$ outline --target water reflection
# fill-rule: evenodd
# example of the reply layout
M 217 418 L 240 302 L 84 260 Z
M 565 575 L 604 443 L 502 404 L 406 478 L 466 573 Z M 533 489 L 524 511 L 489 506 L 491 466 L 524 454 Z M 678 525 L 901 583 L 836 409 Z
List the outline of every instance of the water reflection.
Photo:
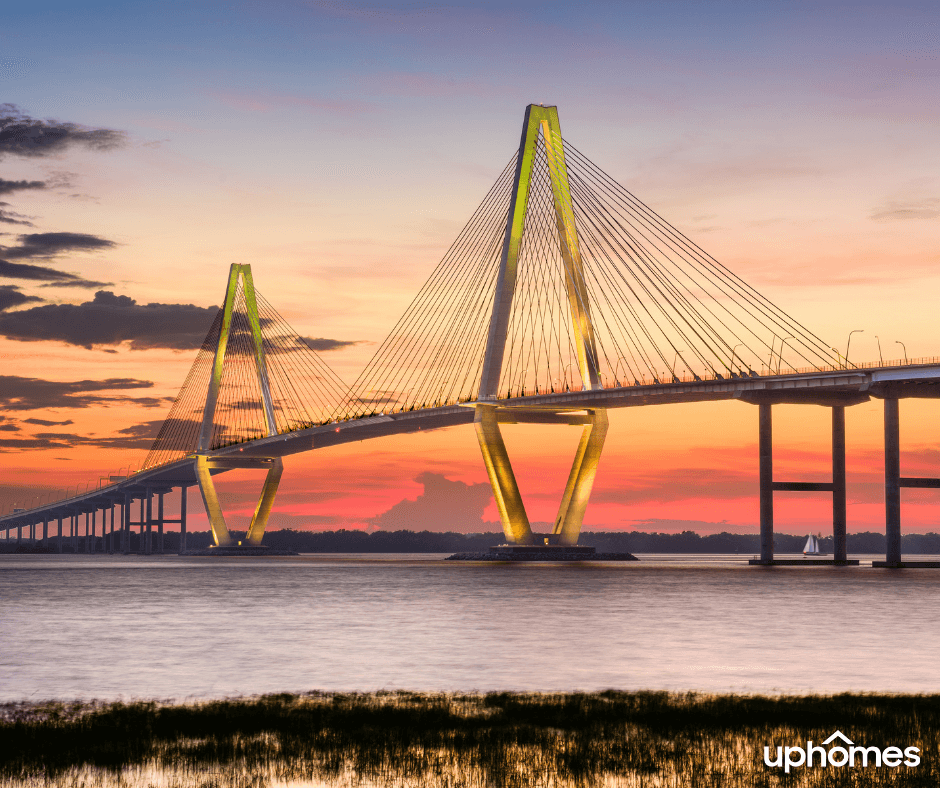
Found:
M 79 556 L 0 556 L 0 700 L 31 698 L 207 698 L 313 689 L 544 690 L 659 689 L 680 691 L 790 693 L 852 691 L 925 692 L 940 686 L 940 572 L 933 570 L 889 571 L 862 567 L 765 570 L 745 565 L 747 556 L 643 556 L 643 561 L 610 566 L 480 566 L 437 560 L 432 556 L 318 556 L 264 560 Z

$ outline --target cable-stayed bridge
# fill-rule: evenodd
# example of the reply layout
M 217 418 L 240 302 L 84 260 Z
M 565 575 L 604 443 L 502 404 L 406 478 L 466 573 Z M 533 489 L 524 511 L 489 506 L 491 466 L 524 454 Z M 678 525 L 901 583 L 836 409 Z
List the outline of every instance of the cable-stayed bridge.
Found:
M 44 540 L 56 525 L 60 550 L 65 522 L 73 541 L 85 516 L 86 544 L 95 544 L 99 511 L 109 550 L 128 551 L 130 528 L 139 527 L 147 553 L 153 549 L 152 533 L 171 521 L 186 529 L 186 488 L 199 486 L 217 546 L 230 546 L 231 539 L 212 476 L 240 467 L 266 470 L 265 483 L 246 538 L 249 545 L 260 545 L 282 473 L 284 456 L 372 438 L 473 423 L 508 543 L 576 545 L 606 436 L 608 408 L 737 399 L 759 408 L 761 563 L 773 562 L 773 498 L 775 490 L 831 492 L 833 504 L 834 561 L 846 563 L 845 408 L 878 397 L 885 402 L 886 563 L 900 565 L 900 487 L 940 487 L 940 480 L 899 477 L 898 399 L 940 396 L 940 360 L 859 368 L 721 264 L 562 139 L 556 107 L 528 106 L 519 148 L 435 270 L 356 380 L 347 386 L 256 290 L 249 265 L 232 265 L 224 302 L 140 471 L 95 490 L 0 517 L 0 533 L 40 528 Z M 551 535 L 533 534 L 499 427 L 507 422 L 580 426 L 582 433 Z M 832 483 L 782 482 L 773 477 L 771 408 L 784 402 L 832 408 Z M 179 487 L 183 492 L 179 519 L 164 519 L 164 496 Z

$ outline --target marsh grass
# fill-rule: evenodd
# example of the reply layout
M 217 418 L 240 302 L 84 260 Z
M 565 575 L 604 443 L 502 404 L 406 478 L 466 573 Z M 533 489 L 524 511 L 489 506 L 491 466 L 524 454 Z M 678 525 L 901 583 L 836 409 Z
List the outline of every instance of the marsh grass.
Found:
M 389 786 L 622 786 L 626 788 L 684 786 L 717 788 L 797 786 L 935 786 L 940 784 L 940 696 L 889 696 L 859 695 L 775 697 L 653 693 L 525 694 L 449 695 L 398 693 L 277 695 L 180 705 L 151 703 L 10 705 L 0 708 L 0 788 L 139 788 L 160 787 L 239 788 L 366 785 Z M 921 766 L 794 769 L 790 774 L 763 765 L 763 747 L 804 745 L 808 738 L 819 744 L 836 729 L 865 745 L 920 747 Z

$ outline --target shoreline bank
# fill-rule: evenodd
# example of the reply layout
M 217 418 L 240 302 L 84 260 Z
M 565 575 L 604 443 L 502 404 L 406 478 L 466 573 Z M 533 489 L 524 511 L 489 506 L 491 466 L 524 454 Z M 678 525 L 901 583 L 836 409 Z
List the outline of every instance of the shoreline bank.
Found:
M 126 703 L 28 702 L 0 705 L 0 781 L 5 786 L 25 786 L 38 776 L 49 786 L 73 784 L 77 776 L 93 774 L 101 786 L 136 785 L 134 776 L 161 772 L 166 782 L 187 784 L 185 775 L 225 774 L 222 784 L 267 785 L 319 780 L 329 784 L 383 784 L 391 776 L 403 784 L 532 785 L 553 781 L 559 785 L 614 782 L 639 785 L 653 777 L 668 784 L 742 786 L 778 784 L 785 772 L 764 764 L 763 749 L 824 741 L 836 731 L 865 747 L 914 747 L 924 755 L 917 767 L 881 765 L 866 772 L 867 785 L 936 785 L 940 774 L 936 756 L 940 742 L 940 695 L 887 695 L 859 694 L 788 696 L 686 694 L 650 692 L 444 694 L 403 692 L 280 694 L 181 704 L 141 701 Z M 831 766 L 788 773 L 787 785 L 857 785 L 857 770 Z

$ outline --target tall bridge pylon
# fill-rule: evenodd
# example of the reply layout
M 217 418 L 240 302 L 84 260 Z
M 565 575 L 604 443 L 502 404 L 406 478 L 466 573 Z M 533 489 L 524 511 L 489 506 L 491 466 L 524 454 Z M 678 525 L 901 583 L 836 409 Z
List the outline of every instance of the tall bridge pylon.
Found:
M 500 424 L 530 422 L 581 425 L 582 435 L 549 541 L 571 544 L 577 541 L 608 427 L 603 398 L 586 398 L 577 406 L 564 407 L 566 393 L 722 380 L 748 380 L 790 369 L 820 371 L 841 365 L 830 346 L 708 254 L 594 164 L 562 136 L 556 106 L 531 105 L 526 108 L 520 146 L 454 243 L 349 391 L 336 418 L 353 419 L 459 405 L 473 408 L 476 430 L 507 540 L 522 544 L 535 541 L 500 429 Z
M 502 252 L 500 259 L 474 424 L 507 541 L 518 544 L 532 544 L 534 537 L 499 426 L 501 415 L 517 423 L 559 420 L 563 423 L 583 423 L 582 434 L 552 532 L 561 544 L 576 544 L 606 436 L 608 422 L 605 408 L 588 409 L 583 417 L 546 409 L 512 408 L 499 405 L 498 396 L 518 272 L 520 251 L 526 227 L 535 165 L 540 155 L 550 183 L 560 265 L 570 316 L 574 354 L 585 389 L 601 388 L 590 300 L 583 268 L 557 108 L 529 105 L 526 109 L 519 151 L 516 160 Z

